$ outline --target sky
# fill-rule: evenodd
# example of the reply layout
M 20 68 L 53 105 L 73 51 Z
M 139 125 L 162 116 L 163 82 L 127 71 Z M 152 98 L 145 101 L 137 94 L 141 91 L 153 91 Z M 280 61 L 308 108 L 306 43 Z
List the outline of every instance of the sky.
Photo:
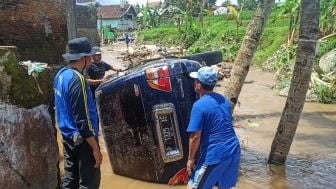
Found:
M 95 0 L 98 2 L 102 5 L 118 4 L 120 3 L 120 0 Z M 148 1 L 146 0 L 127 0 L 129 3 L 134 4 L 138 4 L 136 3 L 143 4 L 144 4 Z M 219 5 L 226 0 L 217 0 L 217 3 L 215 4 Z M 235 4 L 237 3 L 237 0 L 231 0 L 232 3 Z

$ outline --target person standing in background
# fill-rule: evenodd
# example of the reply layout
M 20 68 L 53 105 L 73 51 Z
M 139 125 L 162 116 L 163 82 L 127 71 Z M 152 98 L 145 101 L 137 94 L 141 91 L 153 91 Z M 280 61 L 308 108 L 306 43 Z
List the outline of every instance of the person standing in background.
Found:
M 130 40 L 129 35 L 126 33 L 124 33 L 124 39 L 128 50 L 129 47 L 129 44 Z

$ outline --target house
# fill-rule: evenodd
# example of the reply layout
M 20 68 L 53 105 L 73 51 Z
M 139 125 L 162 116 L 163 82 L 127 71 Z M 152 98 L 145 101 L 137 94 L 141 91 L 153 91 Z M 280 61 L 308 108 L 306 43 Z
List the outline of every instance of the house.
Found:
M 121 31 L 126 31 L 133 30 L 137 28 L 136 21 L 136 14 L 135 10 L 133 6 L 129 4 L 125 4 L 124 6 L 118 5 L 110 5 L 102 6 L 98 7 L 97 14 L 97 26 L 99 31 L 101 31 L 101 26 L 109 26 L 113 29 Z
M 229 13 L 227 8 L 225 7 L 220 7 L 215 10 L 213 12 L 214 15 L 219 15 L 228 14 Z

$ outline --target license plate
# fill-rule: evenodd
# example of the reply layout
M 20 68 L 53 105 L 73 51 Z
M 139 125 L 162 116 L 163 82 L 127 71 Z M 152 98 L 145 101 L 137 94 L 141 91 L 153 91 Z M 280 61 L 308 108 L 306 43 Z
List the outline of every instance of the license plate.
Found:
M 175 108 L 174 104 L 168 103 L 161 104 L 153 106 L 153 111 L 155 118 L 157 135 L 158 137 L 161 154 L 164 162 L 169 162 L 176 161 L 183 158 L 183 153 L 178 124 Z

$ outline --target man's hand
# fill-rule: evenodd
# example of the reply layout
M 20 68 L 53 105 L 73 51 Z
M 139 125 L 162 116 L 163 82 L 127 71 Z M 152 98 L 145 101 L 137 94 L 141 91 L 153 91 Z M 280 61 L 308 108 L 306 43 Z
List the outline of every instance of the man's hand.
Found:
M 100 166 L 102 163 L 102 155 L 99 147 L 98 142 L 94 137 L 95 136 L 90 136 L 92 137 L 86 138 L 86 140 L 92 149 L 92 152 L 96 162 L 94 166 L 96 168 L 100 167 Z
M 94 166 L 95 168 L 99 168 L 102 163 L 102 155 L 100 149 L 95 149 L 97 150 L 93 150 L 93 155 L 94 157 L 96 162 Z
M 194 165 L 194 160 L 188 160 L 187 165 L 187 171 L 189 176 L 193 175 L 192 174 L 192 172 L 194 169 L 195 163 Z
M 117 72 L 121 72 L 123 70 L 121 68 L 117 68 L 113 67 L 113 71 Z

